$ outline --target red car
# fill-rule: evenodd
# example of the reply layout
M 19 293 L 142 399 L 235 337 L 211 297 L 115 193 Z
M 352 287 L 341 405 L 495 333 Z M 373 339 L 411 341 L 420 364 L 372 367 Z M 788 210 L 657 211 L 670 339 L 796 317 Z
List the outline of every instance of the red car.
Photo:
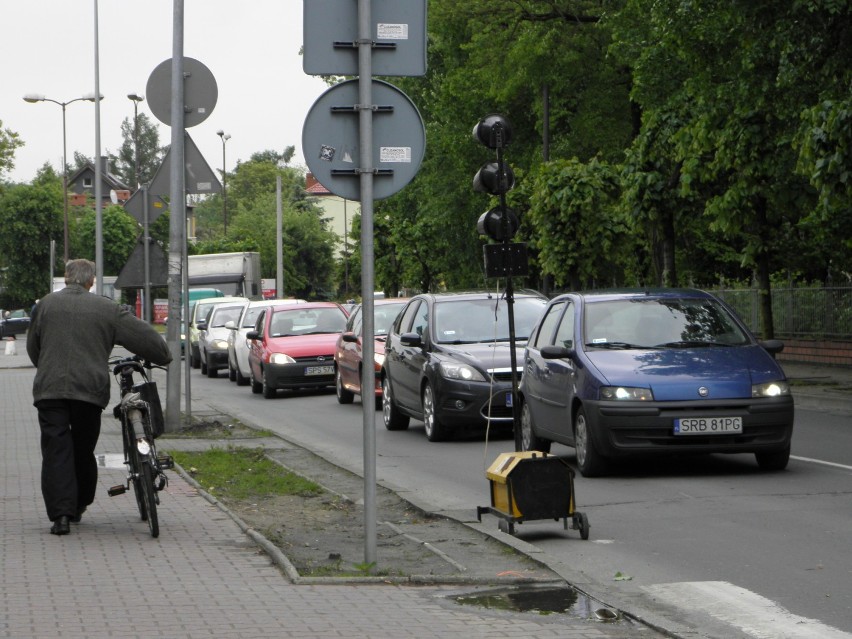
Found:
M 305 304 L 272 306 L 264 309 L 259 315 L 254 330 L 247 333 L 246 337 L 249 341 L 248 358 L 252 393 L 262 393 L 267 398 L 275 398 L 278 389 L 319 388 L 331 386 L 335 383 L 334 351 L 337 339 L 346 326 L 347 316 L 342 307 L 336 303 L 317 302 Z
M 361 395 L 362 345 L 362 306 L 358 305 L 353 311 L 344 332 L 338 337 L 334 357 L 336 368 L 335 384 L 338 402 L 342 404 L 352 403 L 355 395 Z M 408 298 L 374 299 L 374 334 L 375 338 L 374 357 L 375 384 L 374 389 L 377 408 L 381 408 L 382 391 L 381 387 L 380 374 L 384 360 L 384 350 L 387 334 L 399 312 L 406 304 Z

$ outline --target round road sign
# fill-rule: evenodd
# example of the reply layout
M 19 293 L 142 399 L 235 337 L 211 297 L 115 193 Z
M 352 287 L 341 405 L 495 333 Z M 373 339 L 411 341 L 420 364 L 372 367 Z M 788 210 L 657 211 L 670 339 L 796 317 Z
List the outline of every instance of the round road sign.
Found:
M 192 58 L 184 57 L 183 62 L 185 80 L 184 85 L 184 127 L 188 128 L 201 123 L 209 117 L 215 107 L 218 97 L 218 87 L 212 72 L 202 63 Z M 171 85 L 172 57 L 165 60 L 156 67 L 149 77 L 146 88 L 148 105 L 155 117 L 166 125 L 171 126 L 171 109 L 172 89 Z
M 348 200 L 360 200 L 360 132 L 358 103 L 359 99 L 358 79 L 342 82 L 330 88 L 318 98 L 309 111 L 303 128 L 302 145 L 306 163 L 316 179 L 332 193 Z M 420 114 L 409 98 L 396 87 L 384 81 L 372 80 L 373 123 L 372 156 L 372 167 L 375 171 L 373 183 L 373 199 L 382 199 L 395 194 L 411 181 L 419 169 L 425 149 L 425 129 Z

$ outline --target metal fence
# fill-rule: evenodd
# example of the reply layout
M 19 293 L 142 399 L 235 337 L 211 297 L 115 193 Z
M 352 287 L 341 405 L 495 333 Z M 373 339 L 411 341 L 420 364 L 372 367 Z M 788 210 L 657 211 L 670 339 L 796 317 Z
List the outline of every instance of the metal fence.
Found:
M 852 287 L 829 287 L 827 288 L 773 288 L 771 292 L 774 327 L 776 338 L 798 338 L 852 340 Z M 731 306 L 755 334 L 760 334 L 759 301 L 758 289 L 720 289 L 713 292 Z

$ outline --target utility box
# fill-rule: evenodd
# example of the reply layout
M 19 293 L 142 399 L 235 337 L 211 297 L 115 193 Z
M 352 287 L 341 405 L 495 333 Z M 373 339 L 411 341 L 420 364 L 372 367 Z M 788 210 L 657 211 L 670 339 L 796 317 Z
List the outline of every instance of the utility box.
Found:
M 588 520 L 584 514 L 575 512 L 573 479 L 574 472 L 564 459 L 549 454 L 535 451 L 501 453 L 485 473 L 490 483 L 491 507 L 477 507 L 477 513 L 480 520 L 483 512 L 489 512 L 499 517 L 501 530 L 514 534 L 514 524 L 530 520 L 543 519 L 563 520 L 566 530 L 568 518 L 572 518 L 572 529 L 579 529 L 583 540 L 588 538 Z

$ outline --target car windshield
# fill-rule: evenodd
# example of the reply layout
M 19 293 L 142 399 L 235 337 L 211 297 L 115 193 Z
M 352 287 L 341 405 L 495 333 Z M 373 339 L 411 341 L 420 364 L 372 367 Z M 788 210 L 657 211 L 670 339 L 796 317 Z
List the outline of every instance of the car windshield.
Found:
M 746 344 L 751 341 L 723 306 L 711 299 L 665 298 L 661 299 L 635 299 L 613 300 L 589 303 L 585 307 L 584 341 L 587 347 L 600 348 L 675 348 L 713 346 L 733 346 Z
M 286 310 L 274 312 L 270 321 L 269 333 L 271 337 L 276 337 L 311 334 L 340 333 L 345 329 L 346 316 L 339 308 L 314 308 L 301 310 Z
M 483 299 L 453 300 L 441 300 L 435 304 L 434 319 L 434 334 L 438 343 L 456 344 L 501 341 L 509 341 L 508 303 L 501 297 Z M 519 341 L 526 341 L 539 318 L 546 304 L 546 300 L 534 297 L 521 297 L 514 300 L 514 318 L 515 338 Z
M 219 307 L 215 309 L 211 317 L 209 328 L 222 327 L 229 321 L 238 321 L 243 306 L 234 306 L 232 307 Z

